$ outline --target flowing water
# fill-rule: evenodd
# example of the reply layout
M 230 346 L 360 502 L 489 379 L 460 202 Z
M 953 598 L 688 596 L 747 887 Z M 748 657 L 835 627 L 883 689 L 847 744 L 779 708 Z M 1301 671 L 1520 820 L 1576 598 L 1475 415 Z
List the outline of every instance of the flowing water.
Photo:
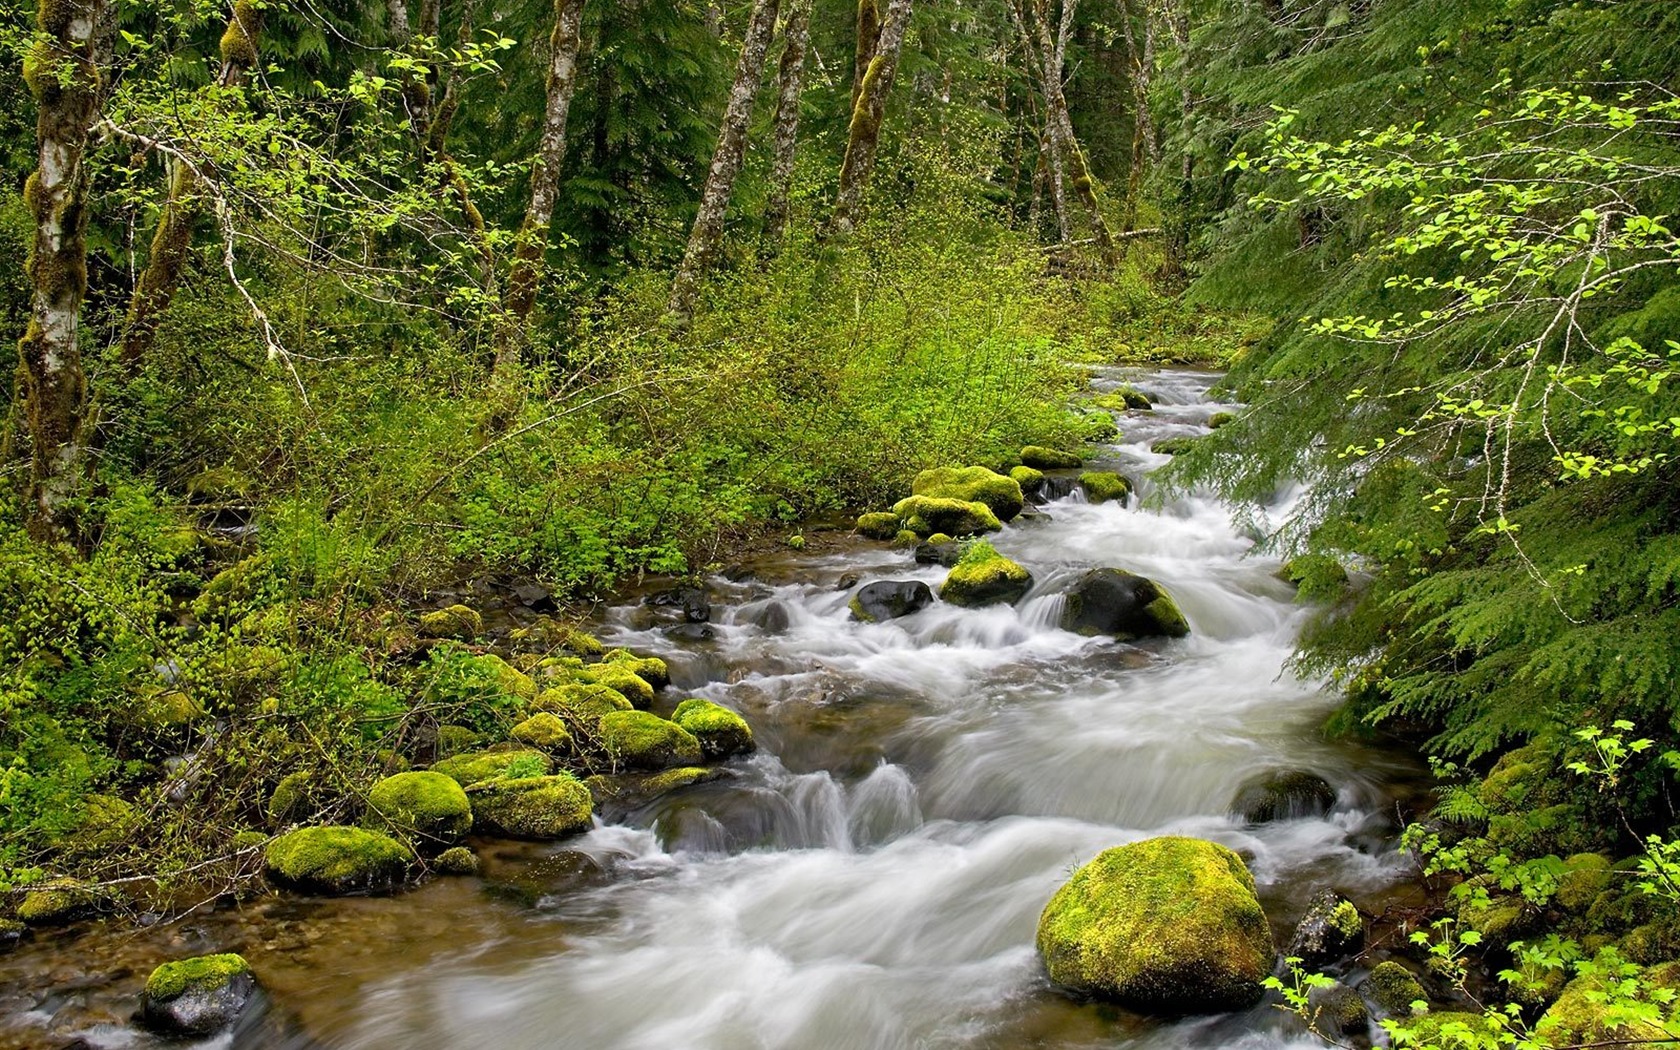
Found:
M 218 1045 L 330 1047 L 343 1050 L 772 1048 L 782 1050 L 1129 1046 L 1147 1048 L 1318 1046 L 1272 1006 L 1217 1018 L 1164 1023 L 1065 998 L 1047 984 L 1032 947 L 1041 907 L 1075 867 L 1107 847 L 1169 832 L 1225 842 L 1247 858 L 1281 938 L 1315 892 L 1332 886 L 1363 903 L 1377 900 L 1407 872 L 1393 848 L 1395 791 L 1418 782 L 1406 759 L 1323 740 L 1319 729 L 1335 698 L 1284 667 L 1306 612 L 1214 500 L 1189 495 L 1150 509 L 1090 504 L 1074 493 L 995 537 L 996 547 L 1034 572 L 1035 588 L 1018 607 L 964 609 L 941 604 L 885 625 L 852 623 L 846 606 L 856 581 L 922 579 L 936 590 L 945 570 L 913 565 L 905 552 L 865 543 L 794 556 L 713 583 L 713 624 L 674 632 L 643 603 L 610 608 L 600 631 L 608 643 L 665 656 L 675 679 L 668 696 L 704 696 L 740 710 L 756 730 L 760 751 L 730 764 L 729 775 L 620 814 L 580 839 L 543 846 L 489 845 L 485 878 L 441 880 L 395 899 L 316 902 L 271 899 L 241 914 L 105 947 L 84 992 L 24 993 L 0 1006 L 80 1034 L 91 1047 L 147 1045 L 101 994 L 132 996 L 151 961 L 188 950 L 245 950 L 288 1024 L 248 1030 Z M 1062 591 L 1081 570 L 1116 565 L 1157 579 L 1176 596 L 1194 631 L 1187 639 L 1127 645 L 1058 630 Z M 1151 440 L 1203 432 L 1212 412 L 1207 374 L 1164 371 L 1140 377 L 1158 409 L 1121 418 L 1126 435 L 1104 455 L 1150 495 Z M 1280 769 L 1310 769 L 1339 789 L 1331 814 L 1249 827 L 1227 810 L 1244 781 Z M 68 965 L 37 945 L 0 964 L 0 981 L 21 963 Z M 1287 516 L 1296 493 L 1280 493 L 1270 515 Z M 1101 372 L 1097 387 L 1113 387 L 1123 374 Z

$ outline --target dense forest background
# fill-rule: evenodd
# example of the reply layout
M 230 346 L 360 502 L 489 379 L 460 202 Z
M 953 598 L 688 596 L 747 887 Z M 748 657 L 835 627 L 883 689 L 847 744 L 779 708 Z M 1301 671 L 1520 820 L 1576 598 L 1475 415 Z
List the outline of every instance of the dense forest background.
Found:
M 1340 731 L 1401 733 L 1464 767 L 1449 817 L 1474 842 L 1535 857 L 1630 845 L 1674 823 L 1663 753 L 1679 743 L 1674 361 L 1680 352 L 1680 249 L 1670 228 L 1680 191 L 1680 7 L 1664 0 L 758 0 L 751 3 L 329 0 L 303 5 L 46 0 L 6 6 L 0 35 L 24 72 L 0 82 L 1 369 L 9 400 L 0 519 L 0 888 L 19 888 L 77 866 L 94 877 L 145 869 L 161 887 L 244 871 L 231 835 L 256 823 L 280 771 L 308 763 L 353 787 L 440 719 L 464 670 L 416 654 L 409 610 L 469 580 L 538 580 L 564 603 L 643 574 L 702 574 L 747 542 L 803 542 L 801 524 L 901 496 L 918 469 L 960 461 L 1000 464 L 1025 442 L 1076 448 L 1095 424 L 1076 399 L 1085 361 L 1220 363 L 1250 410 L 1177 459 L 1170 479 L 1219 486 L 1238 510 L 1296 480 L 1314 484 L 1308 512 L 1269 542 L 1324 612 L 1301 657 L 1348 689 Z M 1659 741 L 1623 770 L 1616 800 L 1566 775 L 1586 727 L 1619 721 Z M 190 777 L 163 760 L 192 750 Z

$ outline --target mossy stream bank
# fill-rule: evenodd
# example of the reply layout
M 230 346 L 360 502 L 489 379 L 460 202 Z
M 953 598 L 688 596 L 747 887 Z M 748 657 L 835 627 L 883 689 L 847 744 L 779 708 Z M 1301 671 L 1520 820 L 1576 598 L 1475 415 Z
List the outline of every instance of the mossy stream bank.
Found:
M 1282 670 L 1304 613 L 1271 560 L 1255 557 L 1215 502 L 1192 496 L 1143 510 L 1157 440 L 1197 435 L 1224 406 L 1205 401 L 1205 374 L 1100 375 L 1098 389 L 1116 390 L 1125 377 L 1155 395 L 1154 409 L 1120 415 L 1121 437 L 1080 468 L 1049 468 L 1044 501 L 988 536 L 992 552 L 1031 575 L 1018 600 L 961 604 L 933 599 L 905 616 L 864 623 L 849 608 L 860 587 L 878 581 L 920 582 L 936 595 L 952 570 L 887 541 L 807 529 L 808 547 L 761 556 L 687 594 L 652 586 L 604 609 L 591 625 L 607 645 L 663 658 L 671 680 L 654 709 L 696 696 L 742 714 L 758 748 L 715 764 L 722 773 L 652 799 L 598 800 L 593 831 L 549 843 L 468 837 L 483 864 L 477 875 L 437 878 L 394 896 L 330 898 L 278 893 L 148 930 L 73 928 L 0 955 L 0 1046 L 146 1046 L 130 1020 L 148 972 L 163 960 L 220 951 L 242 953 L 266 990 L 239 1047 L 444 1048 L 478 1046 L 491 1030 L 499 1047 L 767 1046 L 829 1048 L 1313 1045 L 1295 1023 L 1264 1004 L 1194 1021 L 1164 1022 L 1069 996 L 1050 984 L 1033 944 L 1040 912 L 1074 868 L 1113 846 L 1166 834 L 1218 841 L 1244 858 L 1279 946 L 1323 889 L 1337 889 L 1369 916 L 1403 907 L 1411 867 L 1395 852 L 1396 818 L 1425 786 L 1408 756 L 1325 740 L 1320 729 L 1335 696 Z M 1158 583 L 1181 610 L 1189 635 L 1128 640 L 1066 629 L 1070 592 L 1093 570 L 1109 567 Z M 1110 470 L 1136 482 L 1130 498 L 1090 499 L 1079 475 Z M 1259 784 L 1291 771 L 1315 787 L 1255 798 Z M 1350 963 L 1354 982 L 1380 954 Z

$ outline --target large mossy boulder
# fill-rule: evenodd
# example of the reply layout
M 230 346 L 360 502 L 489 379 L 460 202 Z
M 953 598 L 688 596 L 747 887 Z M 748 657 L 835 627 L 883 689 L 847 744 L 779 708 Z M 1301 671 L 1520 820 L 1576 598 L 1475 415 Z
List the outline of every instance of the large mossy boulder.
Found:
M 518 743 L 553 754 L 566 754 L 573 750 L 574 742 L 568 726 L 562 718 L 552 712 L 540 711 L 519 723 L 510 732 L 511 738 Z
M 232 1027 L 256 991 L 256 983 L 249 964 L 238 954 L 227 953 L 196 957 L 162 964 L 153 970 L 145 985 L 142 998 L 142 1017 L 147 1026 L 165 1035 L 181 1037 L 205 1037 Z
M 1062 628 L 1085 635 L 1107 634 L 1121 640 L 1131 640 L 1150 637 L 1183 637 L 1189 633 L 1189 626 L 1171 595 L 1156 582 L 1140 575 L 1116 568 L 1100 568 L 1085 572 L 1068 592 L 1062 619 Z
M 328 895 L 342 895 L 388 889 L 402 881 L 414 857 L 408 848 L 388 835 L 356 827 L 328 826 L 296 829 L 272 840 L 265 851 L 265 868 L 270 880 L 294 889 Z
M 634 710 L 634 705 L 624 695 L 609 687 L 598 684 L 575 683 L 543 691 L 530 705 L 532 712 L 549 712 L 574 721 L 586 727 L 593 727 L 604 715 L 619 711 Z
M 1002 523 L 1009 521 L 1021 512 L 1025 503 L 1022 487 L 1014 479 L 983 466 L 966 467 L 942 467 L 922 471 L 913 480 L 911 492 L 915 495 L 984 503 Z
M 1336 790 L 1320 776 L 1303 770 L 1280 770 L 1261 774 L 1241 786 L 1233 799 L 1230 811 L 1251 824 L 1322 816 L 1330 812 L 1336 801 Z
M 1038 494 L 1045 482 L 1045 474 L 1041 470 L 1024 465 L 1020 465 L 1012 468 L 1009 472 L 1010 478 L 1018 483 L 1024 496 L 1032 497 Z
M 444 759 L 432 764 L 431 771 L 453 780 L 464 789 L 482 781 L 505 775 L 511 770 L 524 771 L 522 775 L 546 774 L 552 770 L 552 760 L 544 752 L 531 748 L 513 748 L 509 749 L 469 752 Z
M 515 779 L 497 778 L 475 784 L 470 793 L 475 813 L 475 827 L 481 833 L 518 839 L 549 840 L 589 830 L 592 825 L 592 798 L 584 784 L 568 773 L 555 775 L 527 777 Z
M 94 908 L 97 900 L 90 887 L 80 881 L 71 879 L 59 879 L 36 885 L 25 894 L 16 911 L 17 919 L 33 927 L 56 926 L 67 924 L 88 915 Z
M 427 638 L 469 641 L 483 633 L 483 617 L 475 610 L 463 604 L 456 604 L 444 608 L 424 613 L 419 617 L 418 628 L 421 636 Z
M 1037 946 L 1053 982 L 1146 1013 L 1178 1015 L 1222 1012 L 1250 1007 L 1263 995 L 1262 981 L 1273 973 L 1274 953 L 1269 926 L 1256 896 L 1253 879 L 1240 858 L 1228 848 L 1202 840 L 1168 836 L 1110 849 L 1079 869 L 1052 898 L 1038 921 Z
M 1666 1021 L 1672 1012 L 1672 1003 L 1659 1005 L 1662 990 L 1680 987 L 1680 960 L 1647 967 L 1630 976 L 1611 969 L 1571 979 L 1558 998 L 1535 1023 L 1534 1034 L 1547 1046 L 1607 1046 L 1625 1042 L 1631 1044 L 1664 1041 L 1662 1045 L 1680 1044 L 1680 1023 Z M 1610 1002 L 1621 997 L 1643 1002 L 1644 1006 L 1626 1010 L 1612 1008 Z M 1636 1018 L 1641 1012 L 1652 1018 L 1649 1022 Z
M 580 674 L 580 680 L 588 684 L 604 686 L 615 691 L 630 701 L 633 707 L 645 709 L 653 703 L 655 691 L 652 685 L 633 671 L 629 665 L 618 663 L 605 663 L 586 667 Z
M 704 753 L 697 738 L 676 724 L 643 711 L 619 711 L 604 716 L 599 720 L 598 742 L 618 767 L 624 769 L 657 770 L 678 766 L 698 765 Z
M 690 698 L 679 704 L 672 715 L 672 722 L 696 738 L 700 743 L 704 756 L 711 761 L 754 750 L 755 744 L 750 727 L 739 714 L 716 703 L 698 698 Z
M 1033 580 L 1031 573 L 1019 564 L 999 554 L 988 542 L 980 541 L 970 545 L 952 569 L 939 592 L 943 600 L 960 606 L 977 607 L 998 604 L 1015 604 L 1030 590 Z
M 1390 960 L 1377 964 L 1359 987 L 1385 1017 L 1406 1018 L 1411 1016 L 1416 1002 L 1427 1002 L 1427 993 L 1417 976 L 1400 963 Z
M 1002 527 L 997 517 L 985 503 L 914 495 L 894 505 L 893 511 L 900 519 L 904 529 L 918 536 L 931 536 L 937 532 L 953 536 L 966 536 L 998 530 Z
M 1020 457 L 1023 465 L 1039 470 L 1073 469 L 1078 467 L 1084 462 L 1079 455 L 1042 446 L 1028 445 L 1021 450 Z
M 473 822 L 471 806 L 461 784 L 450 776 L 434 771 L 414 771 L 395 774 L 377 782 L 368 794 L 368 815 L 417 842 L 443 849 L 457 841 L 471 829 Z
M 1285 955 L 1298 958 L 1305 969 L 1312 971 L 1358 953 L 1364 945 L 1364 922 L 1356 906 L 1333 891 L 1325 891 L 1315 898 L 1295 930 Z
M 910 615 L 919 611 L 934 603 L 934 596 L 927 584 L 921 581 L 878 581 L 862 586 L 848 604 L 853 618 L 864 623 L 877 623 Z
M 859 516 L 856 521 L 856 532 L 868 538 L 878 540 L 892 540 L 900 530 L 900 518 L 895 512 L 869 512 Z
M 619 648 L 607 652 L 601 659 L 601 663 L 622 667 L 639 677 L 657 691 L 669 685 L 670 677 L 667 662 L 661 658 L 649 656 L 639 656 L 625 649 Z
M 1079 484 L 1088 501 L 1094 504 L 1109 502 L 1117 502 L 1124 506 L 1128 503 L 1133 487 L 1129 480 L 1116 472 L 1108 471 L 1093 471 L 1082 473 L 1079 478 Z

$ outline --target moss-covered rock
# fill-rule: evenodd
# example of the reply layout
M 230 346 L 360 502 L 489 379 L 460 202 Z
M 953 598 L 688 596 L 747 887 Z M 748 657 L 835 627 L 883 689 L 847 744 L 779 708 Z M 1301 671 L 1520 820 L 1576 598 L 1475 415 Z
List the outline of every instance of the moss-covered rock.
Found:
M 1235 852 L 1212 842 L 1169 836 L 1109 849 L 1078 870 L 1043 909 L 1036 943 L 1052 979 L 1060 985 L 1146 1012 L 1171 1014 L 1220 1012 L 1251 1007 L 1263 995 L 1262 981 L 1273 972 L 1274 953 L 1269 927 L 1255 894 L 1253 878 Z
M 1654 989 L 1680 987 L 1680 962 L 1669 962 L 1641 970 L 1630 983 L 1613 968 L 1575 978 L 1535 1024 L 1534 1032 L 1537 1038 L 1552 1046 L 1607 1044 L 1619 1040 L 1680 1040 L 1680 1024 L 1664 1024 L 1660 1019 L 1671 1013 L 1671 1007 L 1652 1010 L 1655 1019 L 1649 1023 L 1611 1012 L 1608 1000 L 1630 995 L 1635 1001 L 1652 1002 Z
M 597 684 L 575 683 L 543 691 L 531 704 L 532 711 L 554 713 L 588 729 L 593 727 L 602 716 L 618 711 L 631 711 L 634 705 L 622 694 L 606 686 Z
M 1013 604 L 1021 599 L 1032 586 L 1033 576 L 1024 567 L 998 553 L 988 542 L 978 541 L 967 548 L 942 585 L 939 594 L 943 600 L 960 606 L 975 607 L 996 604 Z
M 680 703 L 673 714 L 671 721 L 699 740 L 704 755 L 707 759 L 716 760 L 753 750 L 755 746 L 750 727 L 739 714 L 713 702 L 692 697 Z
M 1312 989 L 1308 994 L 1307 1017 L 1314 1030 L 1331 1037 L 1365 1035 L 1369 1027 L 1369 1015 L 1364 1001 L 1356 991 L 1337 981 L 1327 986 Z
M 1151 451 L 1157 454 L 1178 456 L 1194 448 L 1200 438 L 1193 436 L 1166 437 L 1151 444 Z
M 271 794 L 266 809 L 271 826 L 279 827 L 305 819 L 316 811 L 325 800 L 318 773 L 312 770 L 296 770 L 282 777 Z
M 1323 816 L 1329 812 L 1337 798 L 1335 789 L 1322 777 L 1305 770 L 1278 770 L 1260 774 L 1246 782 L 1238 790 L 1229 809 L 1251 824 Z
M 1479 1050 L 1489 1044 L 1488 1039 L 1496 1030 L 1490 1028 L 1489 1019 L 1481 1014 L 1459 1011 L 1432 1011 L 1403 1021 L 1403 1028 L 1412 1033 L 1413 1039 L 1408 1046 L 1434 1046 L 1446 1050 Z M 1501 1027 L 1496 1031 L 1507 1030 Z
M 1364 924 L 1358 909 L 1349 901 L 1332 891 L 1325 891 L 1313 900 L 1294 933 L 1285 955 L 1300 959 L 1304 969 L 1315 970 L 1359 952 L 1364 944 Z
M 1236 417 L 1235 413 L 1227 411 L 1222 411 L 1213 414 L 1209 419 L 1207 424 L 1210 429 L 1215 430 L 1219 429 L 1235 421 Z
M 652 770 L 699 764 L 703 753 L 699 742 L 693 735 L 674 723 L 643 711 L 620 711 L 605 715 L 599 720 L 598 742 L 619 768 Z
M 449 778 L 464 788 L 486 780 L 505 775 L 509 769 L 534 769 L 543 774 L 552 771 L 552 760 L 542 751 L 529 748 L 510 749 L 470 752 L 448 758 L 432 764 L 431 771 Z
M 571 774 L 520 778 L 495 778 L 474 785 L 470 792 L 478 832 L 520 839 L 549 840 L 585 831 L 592 827 L 592 800 L 588 789 Z
M 1361 985 L 1361 989 L 1385 1017 L 1406 1018 L 1412 1016 L 1414 1002 L 1427 1002 L 1427 993 L 1418 978 L 1402 964 L 1391 960 L 1377 964 Z
M 1558 878 L 1558 886 L 1554 899 L 1560 908 L 1570 913 L 1584 914 L 1598 897 L 1610 887 L 1613 877 L 1612 862 L 1608 856 L 1596 853 L 1582 853 L 1570 856 L 1565 862 L 1565 872 Z
M 33 927 L 59 926 L 72 922 L 89 914 L 97 903 L 91 888 L 76 880 L 60 879 L 38 885 L 25 894 L 16 911 L 17 919 Z
M 271 880 L 294 889 L 330 895 L 338 895 L 387 889 L 401 882 L 414 856 L 406 846 L 387 835 L 348 825 L 300 828 L 272 840 L 265 851 L 266 872 Z
M 1132 483 L 1122 475 L 1109 471 L 1083 472 L 1079 478 L 1079 484 L 1090 503 L 1118 502 L 1124 505 L 1129 502 L 1129 498 L 1132 491 Z
M 439 854 L 432 862 L 431 868 L 436 874 L 452 876 L 467 876 L 479 874 L 481 863 L 477 855 L 470 849 L 464 846 L 455 846 Z
M 0 918 L 0 953 L 6 952 L 14 948 L 27 938 L 28 932 L 28 927 L 25 923 L 12 919 Z
M 1037 494 L 1043 487 L 1045 480 L 1045 474 L 1041 470 L 1023 465 L 1012 468 L 1008 474 L 1020 487 L 1024 495 L 1029 497 Z
M 539 645 L 552 652 L 568 653 L 583 658 L 599 658 L 605 653 L 605 647 L 599 639 L 578 627 L 560 622 L 544 615 L 528 626 L 516 629 L 509 634 L 512 641 Z
M 1025 505 L 1021 485 L 1012 478 L 982 466 L 935 468 L 918 473 L 912 484 L 912 494 L 927 497 L 985 504 L 1001 522 L 1007 522 L 1019 514 Z
M 1085 414 L 1083 437 L 1090 442 L 1111 442 L 1120 437 L 1120 429 L 1113 416 L 1104 411 Z
M 276 588 L 273 557 L 262 553 L 248 557 L 217 573 L 205 586 L 192 604 L 192 613 L 200 621 L 229 621 L 241 618 L 256 607 L 267 604 Z
M 135 718 L 141 725 L 156 729 L 168 729 L 191 724 L 207 717 L 206 707 L 196 698 L 181 688 L 162 688 L 152 687 L 136 696 Z
M 922 537 L 910 529 L 901 529 L 893 538 L 893 547 L 900 549 L 914 548 L 921 542 Z
M 1028 445 L 1021 450 L 1020 457 L 1023 465 L 1040 470 L 1070 469 L 1079 467 L 1084 461 L 1079 455 L 1042 446 Z
M 655 691 L 651 684 L 632 671 L 628 665 L 620 663 L 605 663 L 587 667 L 580 678 L 586 683 L 603 686 L 613 690 L 628 699 L 633 707 L 645 709 L 653 703 Z
M 891 540 L 898 533 L 900 518 L 896 513 L 886 512 L 869 512 L 858 517 L 856 523 L 856 531 L 867 538 L 878 540 Z
M 662 658 L 639 656 L 621 648 L 612 650 L 604 655 L 601 662 L 621 666 L 641 678 L 656 690 L 664 689 L 670 682 L 668 666 Z
M 564 720 L 554 713 L 541 710 L 515 726 L 509 734 L 514 741 L 552 754 L 567 754 L 573 750 L 574 741 Z
M 254 993 L 256 985 L 249 963 L 239 954 L 226 953 L 186 959 L 162 964 L 153 970 L 146 983 L 142 999 L 142 1012 L 145 1023 L 153 1029 L 170 1035 L 204 1037 L 231 1027 Z
M 481 738 L 477 731 L 469 727 L 444 723 L 437 728 L 435 750 L 435 755 L 440 758 L 456 755 L 471 749 L 478 745 Z
M 1189 626 L 1171 595 L 1153 580 L 1121 569 L 1102 568 L 1088 571 L 1079 578 L 1069 592 L 1062 619 L 1063 629 L 1086 635 L 1107 634 L 1122 640 L 1150 637 L 1181 637 L 1189 633 Z
M 457 840 L 471 829 L 473 822 L 471 807 L 461 784 L 449 776 L 435 771 L 402 772 L 383 779 L 374 785 L 368 796 L 369 817 L 382 822 L 405 836 L 412 836 L 420 843 L 432 844 L 441 848 Z
M 418 630 L 422 637 L 440 639 L 453 639 L 468 641 L 479 636 L 483 631 L 482 617 L 477 611 L 463 604 L 455 604 L 445 608 L 424 613 L 419 617 Z
M 109 849 L 129 839 L 141 824 L 141 816 L 132 804 L 115 796 L 103 794 L 92 794 L 83 799 L 83 812 L 77 826 L 61 840 L 60 847 L 71 852 L 86 854 Z
M 1002 525 L 987 504 L 914 495 L 894 505 L 894 511 L 903 523 L 903 528 L 921 537 L 941 532 L 954 536 L 966 536 L 1000 529 Z

